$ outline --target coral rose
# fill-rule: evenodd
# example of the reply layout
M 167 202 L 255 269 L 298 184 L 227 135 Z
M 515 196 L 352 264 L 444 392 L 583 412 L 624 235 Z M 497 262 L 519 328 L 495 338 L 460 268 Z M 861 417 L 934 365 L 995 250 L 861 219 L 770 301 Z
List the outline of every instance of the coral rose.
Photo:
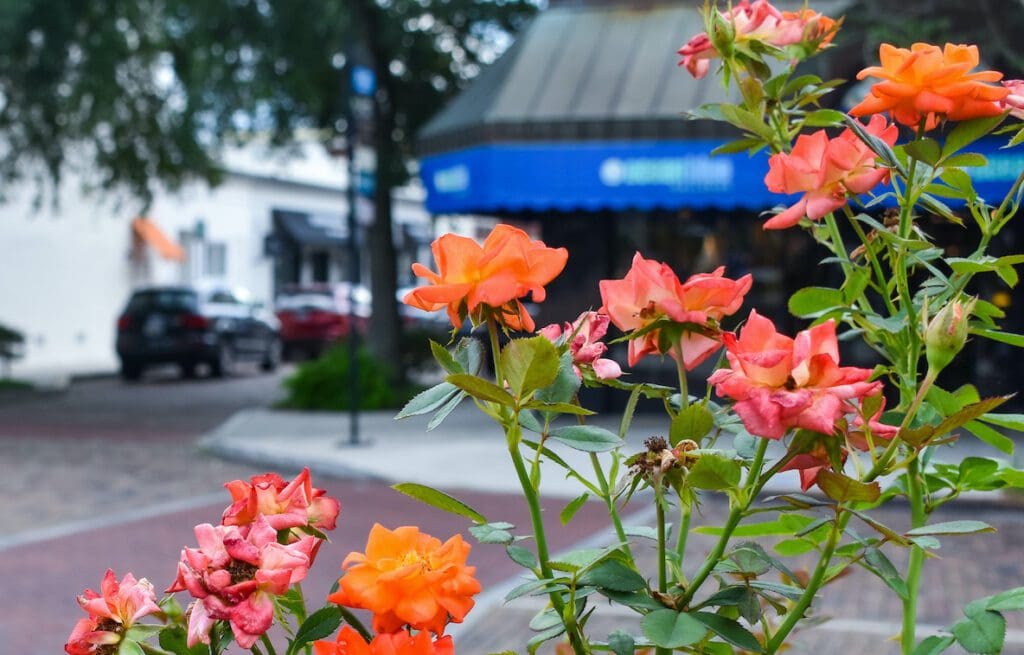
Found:
M 434 641 L 429 632 L 421 632 L 413 636 L 404 630 L 391 634 L 379 634 L 368 644 L 358 632 L 349 626 L 343 626 L 334 642 L 324 641 L 314 642 L 314 655 L 454 655 L 452 639 L 448 636 L 441 637 Z
M 737 42 L 756 40 L 778 47 L 783 47 L 800 43 L 809 43 L 819 48 L 831 40 L 835 30 L 835 20 L 808 9 L 795 12 L 781 12 L 766 0 L 742 0 L 727 11 L 718 12 L 722 19 L 731 24 Z M 720 56 L 707 33 L 703 32 L 693 38 L 677 52 L 682 58 L 679 65 L 684 67 L 695 79 L 703 78 L 708 72 L 711 60 Z
M 196 599 L 189 612 L 188 645 L 192 646 L 199 642 L 209 643 L 209 632 L 216 620 L 229 620 L 236 642 L 243 648 L 249 648 L 273 623 L 274 602 L 272 597 L 286 593 L 291 585 L 305 579 L 312 553 L 318 540 L 309 535 L 289 544 L 277 543 L 277 532 L 264 517 L 258 516 L 251 524 L 239 527 L 202 524 L 194 528 L 199 548 L 185 548 L 182 552 L 176 579 L 167 592 L 187 591 Z
M 738 338 L 729 332 L 722 335 L 731 369 L 716 370 L 708 380 L 718 395 L 735 400 L 735 409 L 749 433 L 772 439 L 780 439 L 790 428 L 802 428 L 828 435 L 834 434 L 837 420 L 845 414 L 848 401 L 876 393 L 881 389 L 881 382 L 867 382 L 873 370 L 854 367 L 840 367 L 835 322 L 831 320 L 801 332 L 793 339 L 778 333 L 770 320 L 752 311 Z
M 914 43 L 910 49 L 898 48 L 889 44 L 881 44 L 879 52 L 881 66 L 868 67 L 857 74 L 858 80 L 873 77 L 884 80 L 873 85 L 868 96 L 849 111 L 852 116 L 860 116 L 888 112 L 896 122 L 915 128 L 924 120 L 926 129 L 933 129 L 941 119 L 963 120 L 1000 114 L 1003 110 L 999 102 L 1011 94 L 1009 89 L 989 84 L 1000 81 L 1002 74 L 995 71 L 969 72 L 979 65 L 978 46 L 946 44 L 944 48 L 924 43 Z
M 555 344 L 562 338 L 571 339 L 569 346 L 577 376 L 582 378 L 581 367 L 592 370 L 597 379 L 614 379 L 620 377 L 622 373 L 621 367 L 613 360 L 601 357 L 607 350 L 607 345 L 601 341 L 607 333 L 609 319 L 607 315 L 591 311 L 582 313 L 573 323 L 564 323 L 564 327 L 557 324 L 551 324 L 537 331 Z
M 474 605 L 473 597 L 482 588 L 474 576 L 475 567 L 465 565 L 470 546 L 457 534 L 444 543 L 414 527 L 400 527 L 392 531 L 376 523 L 370 532 L 365 553 L 351 552 L 342 564 L 346 572 L 339 581 L 339 590 L 327 599 L 342 606 L 372 611 L 374 630 L 378 632 L 394 632 L 409 626 L 414 629 L 442 634 L 448 622 L 461 622 Z
M 545 299 L 544 287 L 560 274 L 567 262 L 568 254 L 565 248 L 548 248 L 543 242 L 531 240 L 525 232 L 509 225 L 498 224 L 481 245 L 469 238 L 453 234 L 445 234 L 433 242 L 432 249 L 438 269 L 437 273 L 418 263 L 413 264 L 412 270 L 419 277 L 427 279 L 430 284 L 414 289 L 403 298 L 404 303 L 428 312 L 446 308 L 454 327 L 460 327 L 467 314 L 476 324 L 483 320 L 482 308 L 494 309 L 492 314 L 500 323 L 513 330 L 534 331 L 534 323 L 519 299 L 531 293 L 535 303 Z
M 338 500 L 327 496 L 324 490 L 312 487 L 308 466 L 288 484 L 275 472 L 253 477 L 249 481 L 235 480 L 224 485 L 232 496 L 233 503 L 223 512 L 222 525 L 247 525 L 253 522 L 258 515 L 264 516 L 271 527 L 278 530 L 309 526 L 319 530 L 334 530 L 341 505 Z
M 848 194 L 855 195 L 866 193 L 879 184 L 888 180 L 889 172 L 887 168 L 876 166 L 874 152 L 848 128 L 835 138 L 830 139 L 824 130 L 798 136 L 792 152 L 775 154 L 769 158 L 769 171 L 765 178 L 765 184 L 772 193 L 804 194 L 797 203 L 765 222 L 764 229 L 783 229 L 795 225 L 805 216 L 815 221 L 846 204 Z M 891 145 L 895 144 L 899 129 L 881 116 L 873 116 L 864 130 Z
M 714 336 L 717 332 L 717 322 L 738 310 L 752 285 L 752 277 L 748 274 L 735 281 L 724 277 L 724 266 L 710 273 L 693 275 L 683 284 L 668 265 L 644 258 L 636 252 L 630 269 L 622 280 L 603 280 L 599 283 L 603 304 L 601 312 L 607 314 L 617 327 L 627 333 L 648 328 L 640 335 L 629 341 L 628 363 L 633 366 L 646 355 L 655 352 L 666 353 L 681 362 L 690 371 L 704 361 L 720 347 L 720 343 Z M 681 334 L 678 342 L 664 343 L 661 329 L 649 329 L 657 321 L 678 326 Z
M 109 652 L 114 652 L 113 646 L 119 643 L 127 630 L 141 618 L 160 611 L 156 601 L 154 588 L 145 578 L 138 580 L 129 572 L 118 583 L 113 571 L 109 568 L 101 581 L 100 594 L 88 588 L 76 600 L 89 616 L 77 622 L 65 646 L 65 651 L 71 655 L 87 655 L 106 652 L 103 647 L 110 647 Z

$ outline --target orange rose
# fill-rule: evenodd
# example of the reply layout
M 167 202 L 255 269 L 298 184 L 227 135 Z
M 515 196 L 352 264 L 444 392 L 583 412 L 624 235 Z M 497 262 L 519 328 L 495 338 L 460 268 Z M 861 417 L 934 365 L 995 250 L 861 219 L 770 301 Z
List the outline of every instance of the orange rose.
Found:
M 468 314 L 475 323 L 483 320 L 482 307 L 496 309 L 495 316 L 504 326 L 514 330 L 533 331 L 536 326 L 519 299 L 531 292 L 535 302 L 543 301 L 545 296 L 544 286 L 549 283 L 564 269 L 568 255 L 565 248 L 550 248 L 540 241 L 533 241 L 523 230 L 499 223 L 481 245 L 469 238 L 453 234 L 445 234 L 433 242 L 432 249 L 438 268 L 437 273 L 418 263 L 413 264 L 412 269 L 417 276 L 427 279 L 431 284 L 414 289 L 402 299 L 406 304 L 427 311 L 446 308 L 454 326 L 459 327 Z
M 319 641 L 314 643 L 314 655 L 453 655 L 454 651 L 451 637 L 443 637 L 433 641 L 429 633 L 421 632 L 414 636 L 404 631 L 392 634 L 379 634 L 369 644 L 351 626 L 343 626 L 339 632 L 335 642 Z
M 373 611 L 373 625 L 376 632 L 395 632 L 407 625 L 417 630 L 428 630 L 441 635 L 448 622 L 461 622 L 474 605 L 473 596 L 482 589 L 474 575 L 475 567 L 465 565 L 470 546 L 457 534 L 443 544 L 437 539 L 421 532 L 415 527 L 400 527 L 392 532 L 377 523 L 371 530 L 365 553 L 351 552 L 342 564 L 347 573 L 340 579 L 338 591 L 327 597 L 329 601 L 348 607 Z
M 877 77 L 884 80 L 873 85 L 869 95 L 849 112 L 852 116 L 863 116 L 888 111 L 894 120 L 907 126 L 916 127 L 925 119 L 927 129 L 935 128 L 940 119 L 963 120 L 1000 114 L 1004 109 L 998 103 L 1009 95 L 1009 89 L 991 85 L 1002 78 L 1002 74 L 995 71 L 969 72 L 979 64 L 978 48 L 974 46 L 948 44 L 942 49 L 935 45 L 916 43 L 909 50 L 886 44 L 880 46 L 881 66 L 869 67 L 858 73 L 857 78 Z

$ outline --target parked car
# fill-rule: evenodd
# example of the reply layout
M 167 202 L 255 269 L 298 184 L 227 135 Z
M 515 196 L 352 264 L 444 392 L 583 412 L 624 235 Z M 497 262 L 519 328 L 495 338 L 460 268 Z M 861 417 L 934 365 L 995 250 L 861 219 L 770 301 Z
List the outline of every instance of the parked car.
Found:
M 349 309 L 351 285 L 347 282 L 333 285 L 299 285 L 286 287 L 275 301 L 276 316 L 281 326 L 280 330 L 285 358 L 290 359 L 300 353 L 315 358 L 328 346 L 346 337 L 352 328 Z M 356 286 L 354 290 L 355 305 L 354 322 L 355 329 L 361 334 L 366 332 L 372 309 L 372 296 L 366 287 Z
M 277 319 L 259 304 L 252 302 L 246 290 L 223 287 L 155 286 L 134 291 L 118 320 L 116 349 L 121 363 L 121 376 L 127 380 L 138 380 L 147 367 L 158 364 L 176 363 L 186 377 L 195 375 L 199 366 L 205 364 L 214 376 L 230 375 L 237 361 L 256 361 L 264 371 L 273 371 L 281 361 L 282 346 Z

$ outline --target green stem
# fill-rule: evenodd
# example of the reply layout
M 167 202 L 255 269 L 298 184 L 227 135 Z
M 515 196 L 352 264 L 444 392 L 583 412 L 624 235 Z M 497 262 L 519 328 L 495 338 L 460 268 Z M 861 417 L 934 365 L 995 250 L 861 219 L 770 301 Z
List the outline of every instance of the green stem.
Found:
M 803 617 L 804 613 L 811 604 L 818 590 L 821 586 L 835 550 L 839 542 L 842 530 L 839 524 L 839 517 L 837 516 L 820 559 L 802 595 L 793 608 L 787 612 L 785 620 L 769 641 L 766 647 L 766 652 L 770 654 L 777 652 L 795 626 Z
M 277 655 L 274 647 L 272 643 L 266 633 L 261 635 L 260 640 L 263 644 L 265 648 L 268 655 Z
M 343 606 L 338 606 L 343 619 L 351 627 L 356 630 L 365 641 L 369 642 L 373 640 L 373 635 L 353 613 L 347 608 Z
M 901 647 L 903 655 L 910 655 L 916 647 L 916 634 L 917 604 L 919 593 L 920 581 L 924 563 L 924 550 L 914 544 L 911 549 L 906 579 L 908 596 L 903 602 L 903 616 L 901 638 Z M 922 527 L 926 521 L 926 516 L 918 458 L 914 457 L 908 465 L 906 479 L 911 512 L 912 528 Z
M 630 563 L 634 565 L 634 560 L 628 540 L 611 491 L 609 483 L 600 464 L 600 462 L 596 453 L 591 453 L 590 457 L 602 496 L 608 510 L 609 517 L 611 518 L 617 537 L 622 545 L 621 549 L 627 557 Z
M 766 480 L 759 479 L 768 445 L 768 439 L 761 439 L 759 443 L 744 486 L 746 496 L 743 502 L 736 502 L 729 514 L 718 542 L 706 558 L 686 590 L 680 605 L 684 607 L 691 601 L 699 588 L 707 578 L 722 556 L 735 529 Z
M 675 549 L 678 565 L 680 582 L 685 584 L 685 578 L 682 568 L 684 559 L 692 513 L 692 508 L 690 504 L 685 502 L 680 497 L 680 524 L 678 529 L 677 538 Z
M 664 506 L 663 489 L 659 488 L 656 492 L 656 496 L 655 500 L 657 517 L 657 547 L 658 569 L 658 589 L 661 594 L 665 594 L 667 590 L 666 534 L 666 528 Z M 656 655 L 671 655 L 671 649 L 660 647 L 655 650 Z
M 858 237 L 865 249 L 865 256 L 868 260 L 875 274 L 878 284 L 878 288 L 888 311 L 892 316 L 898 313 L 889 292 L 888 279 L 884 274 L 880 264 L 863 229 L 857 221 L 853 212 L 848 205 L 844 205 L 844 211 Z
M 682 337 L 678 346 L 679 351 L 677 354 L 676 365 L 679 382 L 680 394 L 680 412 L 685 411 L 689 405 L 689 399 L 687 373 L 683 362 L 682 345 Z

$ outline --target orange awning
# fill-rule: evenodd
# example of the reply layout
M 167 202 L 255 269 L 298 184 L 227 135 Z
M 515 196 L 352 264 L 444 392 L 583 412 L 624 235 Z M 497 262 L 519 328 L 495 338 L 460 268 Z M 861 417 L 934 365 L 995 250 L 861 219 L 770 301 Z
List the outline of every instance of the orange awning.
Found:
M 185 253 L 181 246 L 172 240 L 152 221 L 143 217 L 137 217 L 132 222 L 132 228 L 135 235 L 165 259 L 177 261 L 184 261 Z

